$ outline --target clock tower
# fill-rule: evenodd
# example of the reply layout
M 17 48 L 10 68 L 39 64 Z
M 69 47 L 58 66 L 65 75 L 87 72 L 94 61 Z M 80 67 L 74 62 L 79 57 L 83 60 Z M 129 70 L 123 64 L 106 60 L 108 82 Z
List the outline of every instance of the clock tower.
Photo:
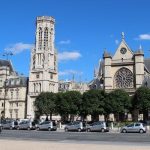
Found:
M 58 81 L 57 62 L 57 54 L 54 43 L 55 37 L 55 19 L 52 17 L 47 16 L 43 16 L 41 17 L 37 17 L 36 24 L 36 34 L 35 47 L 32 49 L 31 54 L 30 72 L 29 75 L 29 84 L 27 104 L 27 117 L 30 118 L 34 118 L 34 102 L 37 96 L 42 92 L 54 92 L 54 93 L 58 92 Z

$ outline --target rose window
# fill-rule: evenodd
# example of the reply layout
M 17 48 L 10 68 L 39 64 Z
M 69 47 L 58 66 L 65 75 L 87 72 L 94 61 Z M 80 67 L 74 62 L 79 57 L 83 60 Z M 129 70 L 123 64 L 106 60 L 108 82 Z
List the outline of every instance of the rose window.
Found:
M 122 69 L 119 69 L 115 75 L 114 82 L 115 80 L 115 87 L 118 88 L 133 88 L 133 74 L 129 69 L 125 68 L 120 68 Z

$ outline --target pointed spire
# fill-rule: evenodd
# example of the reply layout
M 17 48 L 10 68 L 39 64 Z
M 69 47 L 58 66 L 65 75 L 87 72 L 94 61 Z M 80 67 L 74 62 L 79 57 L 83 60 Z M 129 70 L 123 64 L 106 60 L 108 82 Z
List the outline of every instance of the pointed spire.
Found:
M 122 39 L 123 41 L 125 37 L 125 36 L 124 32 L 121 33 Z
M 140 43 L 139 50 L 142 50 L 142 45 Z

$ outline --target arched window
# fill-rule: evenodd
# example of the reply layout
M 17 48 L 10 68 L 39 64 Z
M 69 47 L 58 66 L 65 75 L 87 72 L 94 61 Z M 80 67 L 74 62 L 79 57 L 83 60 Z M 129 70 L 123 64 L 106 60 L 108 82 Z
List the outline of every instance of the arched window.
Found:
M 133 88 L 133 84 L 134 86 L 133 82 L 133 78 L 134 80 L 133 74 L 129 69 L 125 68 L 120 68 L 122 69 L 119 69 L 116 73 L 114 77 L 114 80 L 115 88 Z
M 42 47 L 42 28 L 40 26 L 39 31 L 39 48 L 41 51 Z
M 44 49 L 48 47 L 48 28 L 46 27 L 44 31 Z

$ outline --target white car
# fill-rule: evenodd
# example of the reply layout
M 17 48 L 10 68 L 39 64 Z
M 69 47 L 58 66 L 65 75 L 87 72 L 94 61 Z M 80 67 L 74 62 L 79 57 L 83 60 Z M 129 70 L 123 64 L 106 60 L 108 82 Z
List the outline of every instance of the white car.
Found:
M 134 132 L 142 133 L 146 133 L 146 129 L 143 124 L 144 123 L 139 123 L 138 121 L 137 123 L 133 123 L 126 126 L 122 127 L 120 131 L 121 133 Z

